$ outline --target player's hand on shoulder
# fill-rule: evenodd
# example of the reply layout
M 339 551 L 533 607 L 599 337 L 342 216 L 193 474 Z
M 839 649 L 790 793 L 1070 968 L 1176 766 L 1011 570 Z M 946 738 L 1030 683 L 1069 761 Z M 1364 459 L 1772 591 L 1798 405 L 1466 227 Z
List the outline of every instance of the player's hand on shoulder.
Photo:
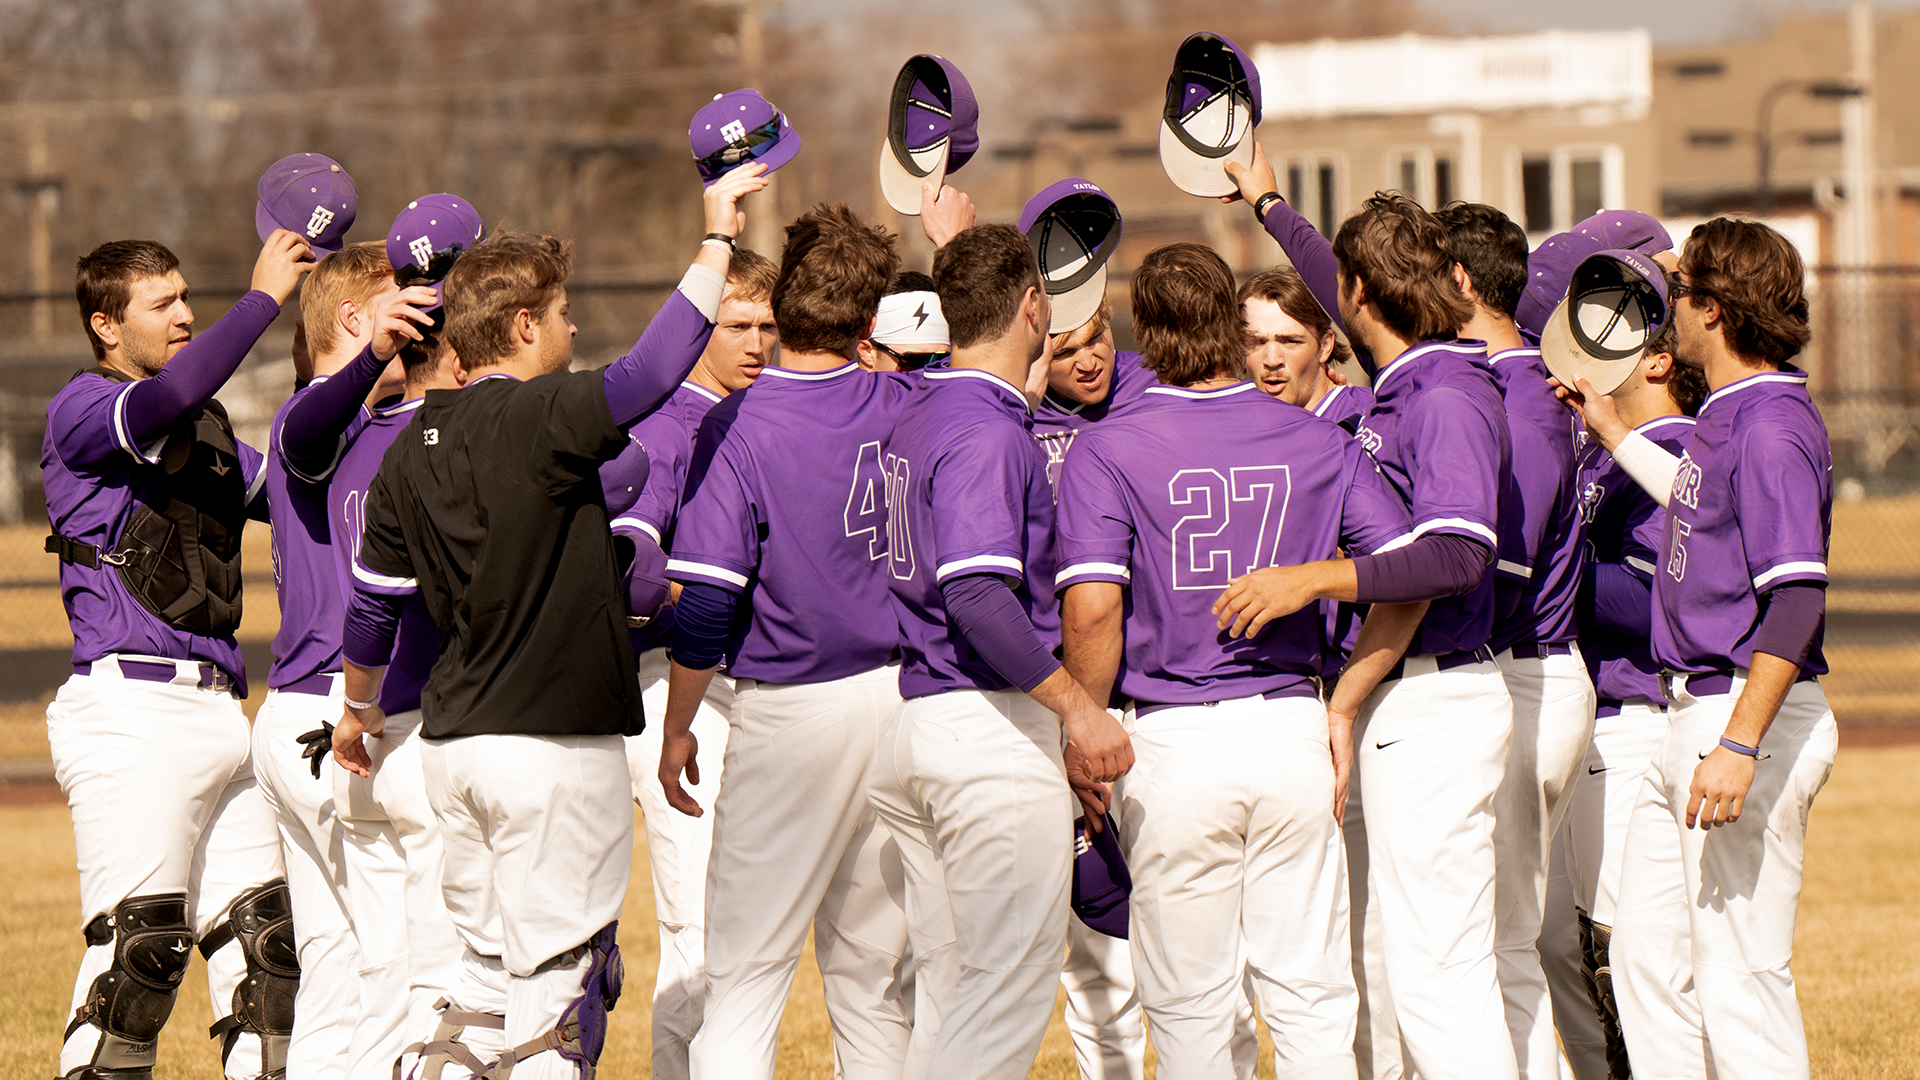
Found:
M 268 294 L 277 303 L 284 304 L 302 278 L 314 265 L 313 253 L 307 241 L 297 234 L 285 229 L 275 229 L 263 246 L 253 271 L 250 288 Z
M 681 778 L 683 772 L 689 784 L 698 785 L 700 781 L 697 760 L 697 739 L 691 732 L 677 736 L 669 731 L 663 738 L 658 777 L 667 801 L 675 810 L 692 817 L 701 817 L 704 811 L 693 797 L 682 787 Z
M 707 232 L 737 238 L 744 229 L 745 215 L 739 204 L 745 196 L 763 189 L 772 181 L 763 164 L 756 162 L 737 167 L 725 174 L 702 193 Z
M 1106 710 L 1089 704 L 1068 714 L 1063 720 L 1069 740 L 1084 757 L 1087 777 L 1093 782 L 1108 783 L 1126 774 L 1134 763 L 1134 753 L 1128 734 L 1122 725 Z
M 961 232 L 974 225 L 977 217 L 976 209 L 969 196 L 950 185 L 942 185 L 936 190 L 935 184 L 923 182 L 920 216 L 923 229 L 936 248 L 943 247 Z
M 1229 631 L 1230 636 L 1252 639 L 1258 636 L 1270 621 L 1292 614 L 1317 599 L 1311 587 L 1309 576 L 1302 566 L 1266 567 L 1232 580 L 1213 605 L 1218 628 Z
M 1705 830 L 1717 825 L 1725 826 L 1738 821 L 1757 769 L 1757 764 L 1754 758 L 1717 746 L 1699 762 L 1692 780 L 1686 818 L 1687 827 Z
M 373 301 L 371 315 L 374 326 L 372 349 L 375 356 L 384 361 L 393 359 L 408 340 L 422 341 L 424 329 L 432 326 L 433 317 L 422 309 L 433 305 L 438 299 L 437 287 L 417 285 L 378 297 Z

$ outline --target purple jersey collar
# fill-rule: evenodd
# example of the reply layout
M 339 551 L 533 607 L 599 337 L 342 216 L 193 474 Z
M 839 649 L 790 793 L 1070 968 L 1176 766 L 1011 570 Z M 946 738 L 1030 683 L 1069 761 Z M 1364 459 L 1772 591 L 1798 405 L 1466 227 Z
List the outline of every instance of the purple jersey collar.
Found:
M 711 403 L 716 404 L 723 400 L 723 396 L 689 379 L 682 382 L 681 387 L 704 397 Z
M 1390 379 L 1395 375 L 1409 368 L 1422 358 L 1442 353 L 1453 353 L 1476 364 L 1486 365 L 1485 343 L 1465 339 L 1427 341 L 1414 345 L 1377 373 L 1373 381 L 1376 394 L 1382 392 Z
M 1189 387 L 1166 385 L 1159 385 L 1147 388 L 1143 393 L 1198 400 L 1216 400 L 1256 389 L 1254 383 L 1242 381 L 1230 386 L 1211 390 L 1196 390 Z
M 777 385 L 781 381 L 789 381 L 797 383 L 820 382 L 838 379 L 863 369 L 856 363 L 850 361 L 845 364 L 825 371 L 813 372 L 803 372 L 790 369 L 771 367 L 763 369 L 761 377 L 774 376 L 776 380 L 772 385 Z
M 1711 393 L 1705 400 L 1701 408 L 1702 414 L 1717 401 L 1743 390 L 1770 384 L 1790 384 L 1796 387 L 1803 387 L 1809 378 L 1806 372 L 1785 372 L 1763 371 L 1730 383 Z
M 390 406 L 376 407 L 371 410 L 373 418 L 381 419 L 398 415 L 415 410 L 424 403 L 424 396 L 404 400 Z
M 940 371 L 924 371 L 924 377 L 930 380 L 943 381 L 954 379 L 975 379 L 982 380 L 1008 395 L 1019 407 L 1023 412 L 1027 410 L 1027 401 L 1025 393 L 1002 378 L 982 370 L 967 368 L 948 368 Z

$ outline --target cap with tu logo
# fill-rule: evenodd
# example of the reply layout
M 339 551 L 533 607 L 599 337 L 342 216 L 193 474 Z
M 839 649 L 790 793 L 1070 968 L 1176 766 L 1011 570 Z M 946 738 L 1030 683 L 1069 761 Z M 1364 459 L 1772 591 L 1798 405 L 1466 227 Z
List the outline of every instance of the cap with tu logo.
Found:
M 344 244 L 344 235 L 353 223 L 357 212 L 357 193 L 352 179 L 335 160 L 317 153 L 297 153 L 278 160 L 263 173 L 257 186 L 256 229 L 263 244 L 275 229 L 286 229 L 304 237 L 317 256 L 337 252 Z
M 385 242 L 387 258 L 394 270 L 396 283 L 402 286 L 437 283 L 443 279 L 457 255 L 481 242 L 483 220 L 469 202 L 451 194 L 437 193 L 422 196 L 412 201 L 396 216 Z M 433 310 L 441 306 L 437 303 L 423 310 Z
M 1553 375 L 1566 387 L 1574 387 L 1576 377 L 1586 378 L 1597 393 L 1612 393 L 1632 372 L 1645 349 L 1668 319 L 1669 301 L 1665 271 L 1645 253 L 1615 249 L 1590 255 L 1574 270 L 1566 299 L 1557 307 L 1547 323 L 1540 342 L 1542 358 Z
M 1038 261 L 1041 277 L 1052 305 L 1049 332 L 1056 334 L 1077 330 L 1096 314 L 1105 295 L 1108 277 L 1107 265 L 1121 235 L 1121 217 L 1116 203 L 1099 186 L 1078 177 L 1057 181 L 1026 202 L 1016 226 L 1024 234 Z
M 969 82 L 952 62 L 929 53 L 911 56 L 896 77 L 890 101 L 888 136 L 880 153 L 879 172 L 882 191 L 890 206 L 904 215 L 919 214 L 922 185 L 930 182 L 938 188 L 949 173 L 957 172 L 978 149 L 978 104 Z
M 1225 36 L 1204 32 L 1191 35 L 1179 46 L 1167 85 L 1159 142 L 1162 167 L 1177 187 L 1190 194 L 1213 197 L 1232 194 L 1238 187 L 1223 169 L 1229 159 L 1251 164 L 1253 151 L 1253 132 L 1261 117 L 1261 95 L 1258 71 L 1243 51 Z
M 754 89 L 748 88 L 717 95 L 694 115 L 689 128 L 690 146 L 704 189 L 741 164 L 760 162 L 770 173 L 791 161 L 800 149 L 801 142 L 786 116 Z
M 1573 270 L 1590 255 L 1606 250 L 1628 250 L 1650 255 L 1672 249 L 1671 236 L 1658 220 L 1643 212 L 1627 210 L 1602 210 L 1578 223 L 1569 230 L 1550 237 L 1529 255 L 1527 283 L 1515 311 L 1516 324 L 1535 335 L 1542 333 L 1555 308 L 1566 295 Z

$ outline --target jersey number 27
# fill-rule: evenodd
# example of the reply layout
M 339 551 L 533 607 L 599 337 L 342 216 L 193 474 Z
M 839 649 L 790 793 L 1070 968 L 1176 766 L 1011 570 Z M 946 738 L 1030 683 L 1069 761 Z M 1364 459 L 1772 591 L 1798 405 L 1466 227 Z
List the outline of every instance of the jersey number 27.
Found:
M 1170 505 L 1192 509 L 1172 526 L 1172 579 L 1175 590 L 1216 590 L 1226 587 L 1232 578 L 1276 563 L 1279 541 L 1291 492 L 1289 467 L 1282 465 L 1231 468 L 1226 476 L 1216 469 L 1185 469 L 1176 474 L 1169 483 Z

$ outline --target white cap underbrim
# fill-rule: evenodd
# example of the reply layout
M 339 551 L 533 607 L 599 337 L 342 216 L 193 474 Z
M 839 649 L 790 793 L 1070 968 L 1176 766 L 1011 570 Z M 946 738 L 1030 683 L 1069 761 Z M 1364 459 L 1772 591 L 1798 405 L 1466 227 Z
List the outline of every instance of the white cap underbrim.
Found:
M 1540 347 L 1542 358 L 1549 371 L 1564 386 L 1570 389 L 1576 388 L 1576 378 L 1585 378 L 1596 393 L 1609 394 L 1619 387 L 1631 374 L 1639 362 L 1641 353 L 1615 360 L 1594 357 L 1581 348 L 1571 328 L 1571 301 L 1563 299 L 1551 315 L 1541 336 Z
M 1238 191 L 1238 185 L 1225 171 L 1225 162 L 1234 160 L 1250 167 L 1253 159 L 1253 125 L 1249 116 L 1232 150 L 1218 157 L 1210 157 L 1196 153 L 1183 142 L 1163 117 L 1160 125 L 1159 152 L 1164 171 L 1179 190 L 1196 196 L 1215 197 L 1229 195 Z
M 1054 335 L 1073 332 L 1084 325 L 1097 313 L 1106 294 L 1108 279 L 1108 267 L 1103 264 L 1090 280 L 1064 292 L 1049 294 L 1050 310 L 1049 334 Z
M 888 140 L 882 142 L 878 167 L 881 190 L 889 205 L 903 215 L 918 216 L 922 205 L 922 185 L 929 182 L 935 185 L 936 191 L 943 185 L 950 148 L 950 139 L 942 139 L 936 151 L 912 153 L 916 162 L 930 168 L 926 176 L 915 176 L 899 163 Z

